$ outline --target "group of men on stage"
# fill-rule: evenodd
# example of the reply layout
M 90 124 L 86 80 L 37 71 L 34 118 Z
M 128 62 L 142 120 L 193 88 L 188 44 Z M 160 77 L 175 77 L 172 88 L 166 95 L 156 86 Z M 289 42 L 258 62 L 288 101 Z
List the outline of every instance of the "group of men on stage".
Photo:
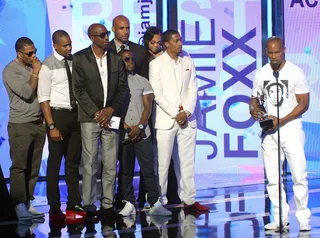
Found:
M 121 15 L 114 18 L 112 28 L 115 38 L 109 42 L 109 32 L 104 25 L 96 23 L 88 27 L 88 36 L 93 44 L 71 56 L 72 42 L 67 32 L 58 29 L 52 36 L 54 52 L 41 63 L 36 56 L 35 44 L 27 37 L 19 38 L 15 45 L 17 56 L 3 71 L 3 78 L 10 100 L 10 116 L 8 128 L 12 165 L 10 169 L 10 190 L 19 220 L 28 220 L 35 216 L 44 216 L 32 206 L 33 194 L 39 171 L 46 133 L 49 141 L 49 154 L 47 166 L 47 194 L 51 220 L 72 219 L 79 215 L 83 217 L 87 213 L 96 212 L 98 153 L 101 144 L 102 177 L 101 182 L 101 213 L 107 216 L 115 216 L 114 200 L 117 158 L 120 164 L 118 192 L 123 201 L 119 215 L 130 216 L 136 214 L 133 180 L 135 156 L 137 156 L 144 179 L 148 204 L 144 207 L 150 215 L 170 216 L 171 212 L 163 206 L 167 204 L 168 170 L 172 156 L 177 178 L 179 196 L 185 210 L 197 212 L 207 212 L 209 208 L 195 201 L 196 191 L 194 179 L 194 168 L 197 125 L 195 111 L 198 90 L 195 67 L 192 59 L 188 56 L 181 56 L 182 42 L 180 34 L 175 30 L 168 30 L 162 34 L 161 43 L 165 50 L 148 64 L 146 48 L 129 41 L 130 21 Z M 269 63 L 255 73 L 250 112 L 254 119 L 261 120 L 265 113 L 273 120 L 273 126 L 262 133 L 262 151 L 268 183 L 267 190 L 274 206 L 275 222 L 265 225 L 265 229 L 278 229 L 280 223 L 277 217 L 279 213 L 278 190 L 278 179 L 275 167 L 277 163 L 277 127 L 281 130 L 281 150 L 288 161 L 293 176 L 295 199 L 297 206 L 296 214 L 299 221 L 301 230 L 310 230 L 310 211 L 307 207 L 308 197 L 308 186 L 306 178 L 306 162 L 304 152 L 304 135 L 301 122 L 301 115 L 307 110 L 309 103 L 309 93 L 307 81 L 301 69 L 285 59 L 284 55 L 285 49 L 281 38 L 273 37 L 267 40 L 266 52 L 271 62 L 277 64 L 282 88 L 286 87 L 286 93 L 282 92 L 282 103 L 271 98 L 271 84 L 276 83 Z M 61 161 L 65 157 L 65 178 L 68 190 L 68 201 L 65 215 L 61 210 L 58 181 Z M 289 207 L 283 195 L 283 221 L 285 226 L 289 225 L 288 217 Z M 155 133 L 154 139 L 148 123 L 153 107 L 155 101 L 154 127 Z M 81 158 L 83 162 L 82 199 L 79 190 L 79 169 Z M 266 112 L 261 110 L 258 95 L 267 95 Z M 277 124 L 276 107 L 281 107 L 280 125 Z M 119 128 L 113 126 L 117 120 L 121 120 Z M 153 149 L 153 143 L 157 143 L 157 150 Z M 45 124 L 41 121 L 43 113 Z
M 73 219 L 97 211 L 96 203 L 98 195 L 97 183 L 98 151 L 101 144 L 101 201 L 100 210 L 102 214 L 109 217 L 115 215 L 114 200 L 117 158 L 120 164 L 118 191 L 123 199 L 119 214 L 123 216 L 130 216 L 136 214 L 133 180 L 135 154 L 138 159 L 145 183 L 147 204 L 145 208 L 149 215 L 171 216 L 171 212 L 165 208 L 167 188 L 168 169 L 175 142 L 179 149 L 174 159 L 178 185 L 178 193 L 185 209 L 189 211 L 209 211 L 208 207 L 202 205 L 195 201 L 194 164 L 196 137 L 196 123 L 194 113 L 197 97 L 197 84 L 194 64 L 189 56 L 179 57 L 182 50 L 181 37 L 177 31 L 171 29 L 163 33 L 162 42 L 167 50 L 149 64 L 147 60 L 147 52 L 144 47 L 129 41 L 130 29 L 130 21 L 121 15 L 114 18 L 112 29 L 116 38 L 109 42 L 109 32 L 104 25 L 96 23 L 88 27 L 88 36 L 93 44 L 71 56 L 72 40 L 65 30 L 56 30 L 52 36 L 54 52 L 41 63 L 37 57 L 34 43 L 27 37 L 20 37 L 15 44 L 17 56 L 3 71 L 3 78 L 10 100 L 10 117 L 8 127 L 12 165 L 10 169 L 10 192 L 19 220 L 29 220 L 35 217 L 44 217 L 43 213 L 39 212 L 32 206 L 33 194 L 39 171 L 46 134 L 48 138 L 49 154 L 47 165 L 47 194 L 50 220 Z M 68 193 L 66 213 L 62 213 L 58 183 L 61 160 L 65 157 L 65 177 Z M 152 139 L 148 123 L 154 100 L 156 104 L 155 126 L 157 139 Z M 83 163 L 82 186 L 82 200 L 79 190 L 79 170 L 81 159 Z M 153 150 L 153 140 L 157 140 L 158 150 Z M 119 128 L 113 126 L 118 119 L 121 121 Z M 153 158 L 158 158 L 157 164 Z

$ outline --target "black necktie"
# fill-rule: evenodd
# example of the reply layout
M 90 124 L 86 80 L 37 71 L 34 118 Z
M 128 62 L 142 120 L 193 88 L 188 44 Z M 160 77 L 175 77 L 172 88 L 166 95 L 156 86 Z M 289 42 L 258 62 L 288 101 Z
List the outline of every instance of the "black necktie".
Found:
M 125 45 L 124 44 L 120 46 L 120 52 L 124 50 L 125 49 Z
M 66 70 L 67 74 L 69 87 L 70 103 L 71 107 L 74 108 L 76 107 L 76 100 L 73 93 L 72 86 L 72 77 L 70 69 L 68 62 L 68 59 L 70 59 L 70 57 L 65 57 L 64 60 Z

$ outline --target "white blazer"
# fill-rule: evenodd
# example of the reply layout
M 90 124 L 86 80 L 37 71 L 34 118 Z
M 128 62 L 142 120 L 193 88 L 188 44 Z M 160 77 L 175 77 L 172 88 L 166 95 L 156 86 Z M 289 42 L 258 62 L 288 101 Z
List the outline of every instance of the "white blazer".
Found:
M 195 67 L 192 59 L 188 56 L 179 57 L 180 62 L 178 67 L 180 68 L 179 78 L 176 78 L 173 63 L 174 65 L 174 61 L 166 52 L 150 62 L 149 67 L 149 80 L 153 89 L 155 98 L 156 105 L 155 128 L 164 130 L 172 128 L 175 121 L 174 117 L 178 114 L 179 108 L 179 104 L 183 106 L 184 110 L 188 111 L 192 114 L 188 119 L 189 125 L 194 128 L 197 126 L 194 113 L 197 101 L 198 88 L 197 84 Z

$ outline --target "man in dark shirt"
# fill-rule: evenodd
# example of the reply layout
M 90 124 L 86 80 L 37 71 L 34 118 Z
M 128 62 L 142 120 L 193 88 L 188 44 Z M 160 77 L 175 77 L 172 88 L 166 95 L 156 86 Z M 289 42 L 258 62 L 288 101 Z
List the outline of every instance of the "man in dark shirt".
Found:
M 125 49 L 129 50 L 135 55 L 136 59 L 136 66 L 134 72 L 146 78 L 148 78 L 148 71 L 147 52 L 144 47 L 140 45 L 133 42 L 129 41 L 130 33 L 130 22 L 128 18 L 122 15 L 118 15 L 120 16 L 116 16 L 113 20 L 113 23 L 112 30 L 114 34 L 114 39 L 108 44 L 108 48 L 113 50 L 117 52 L 118 54 L 121 50 Z

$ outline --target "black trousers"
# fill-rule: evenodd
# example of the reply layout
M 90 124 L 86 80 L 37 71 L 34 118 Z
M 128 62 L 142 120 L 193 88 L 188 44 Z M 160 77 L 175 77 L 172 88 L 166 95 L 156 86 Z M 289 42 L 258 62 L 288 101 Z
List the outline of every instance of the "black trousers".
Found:
M 65 157 L 65 179 L 68 190 L 68 200 L 67 205 L 74 205 L 82 203 L 79 191 L 79 169 L 81 158 L 81 137 L 80 124 L 77 119 L 77 109 L 70 111 L 66 109 L 60 109 L 58 110 L 51 108 L 52 115 L 55 125 L 59 130 L 62 135 L 63 140 L 59 142 L 53 142 L 50 137 L 48 126 L 47 131 L 49 146 L 49 155 L 47 165 L 47 193 L 48 203 L 52 209 L 56 209 L 60 207 L 60 194 L 58 185 L 59 179 L 59 174 L 62 158 Z
M 8 128 L 10 151 L 10 156 L 12 161 L 12 165 L 10 168 L 10 194 L 14 205 L 21 203 L 27 203 L 28 200 L 32 200 L 35 187 L 39 174 L 40 164 L 41 164 L 43 148 L 45 141 L 45 127 L 40 120 L 32 123 L 9 123 Z
M 135 162 L 135 158 L 137 157 L 140 168 L 140 170 L 144 177 L 144 186 L 148 194 L 148 201 L 151 206 L 156 203 L 159 197 L 159 187 L 155 173 L 154 168 L 154 163 L 153 148 L 151 136 L 150 135 L 147 139 L 141 140 L 138 142 L 124 145 L 120 145 L 119 156 L 120 163 L 119 176 L 118 190 L 122 199 L 129 201 L 133 204 L 135 204 L 135 200 L 133 182 Z

